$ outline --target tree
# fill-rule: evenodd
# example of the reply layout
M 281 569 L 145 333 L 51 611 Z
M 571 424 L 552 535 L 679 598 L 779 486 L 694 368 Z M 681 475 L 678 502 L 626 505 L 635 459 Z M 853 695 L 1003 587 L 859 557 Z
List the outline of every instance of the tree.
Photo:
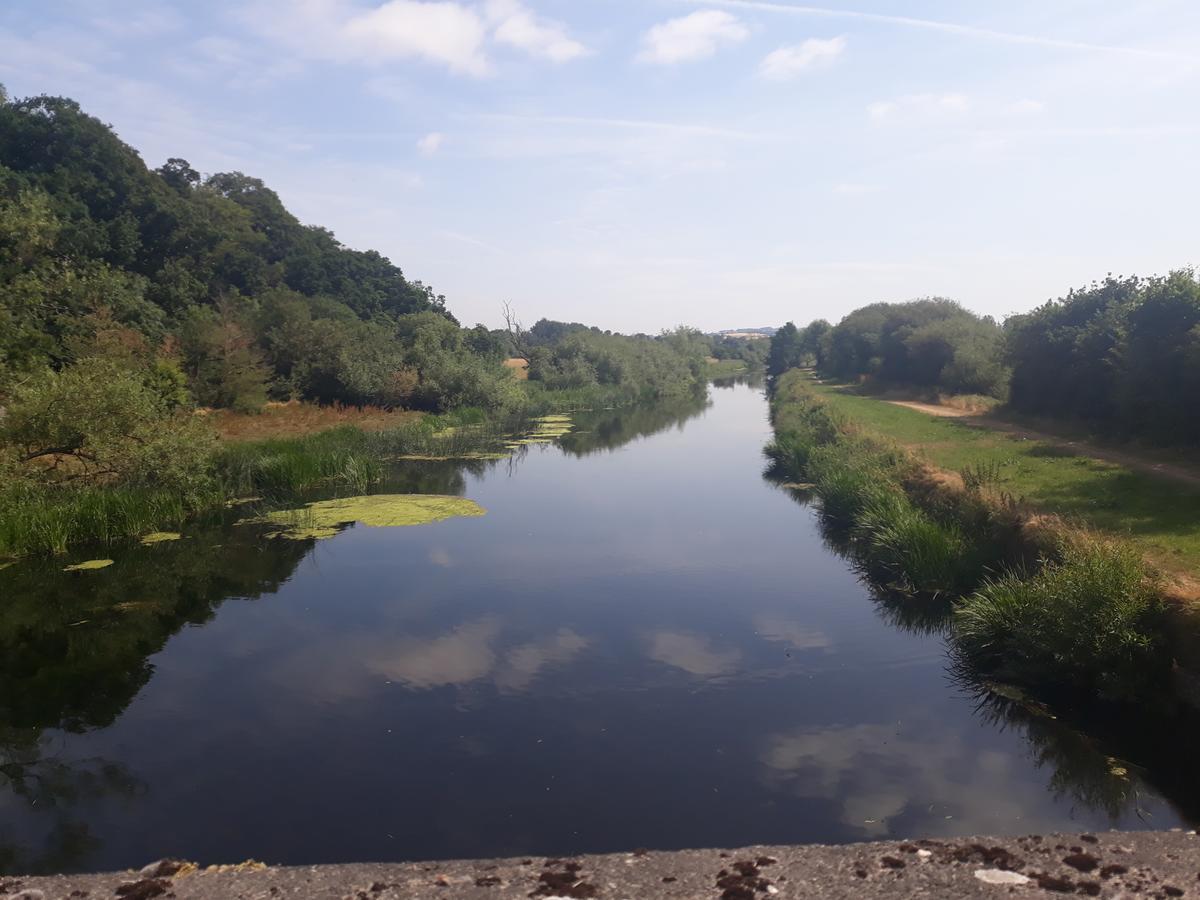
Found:
M 793 322 L 789 321 L 775 333 L 771 339 L 767 362 L 767 374 L 776 377 L 791 369 L 802 365 L 804 353 L 804 349 L 799 331 Z
M 228 408 L 243 412 L 258 412 L 266 401 L 269 372 L 259 351 L 236 314 L 231 303 L 226 302 L 216 311 L 205 309 L 194 310 L 184 324 L 181 337 L 185 368 L 197 401 L 206 406 Z
M 197 487 L 207 476 L 215 439 L 203 421 L 171 404 L 143 374 L 112 360 L 93 357 L 57 372 L 44 368 L 14 389 L 0 431 L 0 444 L 14 448 L 18 472 L 26 478 L 50 482 L 120 482 L 165 485 L 186 489 Z

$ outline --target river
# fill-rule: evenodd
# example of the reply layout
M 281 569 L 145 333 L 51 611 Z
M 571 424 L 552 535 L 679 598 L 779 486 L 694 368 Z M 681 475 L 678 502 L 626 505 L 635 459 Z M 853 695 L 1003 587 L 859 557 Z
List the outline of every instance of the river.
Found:
M 886 837 L 1178 826 L 1197 799 L 1182 773 L 1147 773 L 1033 704 L 982 700 L 954 670 L 939 626 L 878 598 L 824 536 L 815 510 L 764 478 L 762 448 L 770 434 L 762 388 L 739 384 L 712 390 L 707 401 L 577 416 L 575 434 L 497 462 L 401 464 L 387 490 L 458 493 L 484 506 L 487 515 L 407 528 L 353 527 L 322 541 L 263 540 L 257 530 L 226 521 L 195 526 L 181 542 L 108 550 L 116 565 L 92 572 L 63 573 L 64 561 L 23 563 L 0 574 L 0 872 L 121 868 L 169 855 L 212 862 L 307 863 L 546 854 L 801 842 L 835 843 Z

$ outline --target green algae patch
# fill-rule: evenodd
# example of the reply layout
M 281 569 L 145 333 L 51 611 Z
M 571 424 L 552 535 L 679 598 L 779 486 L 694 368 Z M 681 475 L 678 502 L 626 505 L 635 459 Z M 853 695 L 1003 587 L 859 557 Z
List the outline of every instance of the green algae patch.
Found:
M 433 455 L 409 454 L 392 457 L 395 461 L 425 461 L 436 462 L 459 461 L 500 460 L 507 459 L 510 454 L 495 452 L 472 452 L 452 455 Z
M 356 523 L 373 528 L 407 527 L 421 525 L 458 517 L 481 517 L 487 512 L 473 501 L 460 497 L 437 495 L 404 494 L 400 495 L 371 495 L 315 502 L 299 509 L 271 512 L 259 517 L 241 520 L 236 524 L 263 524 L 280 526 L 267 537 L 295 540 L 322 539 L 335 536 L 343 526 Z
M 168 542 L 177 541 L 182 539 L 182 534 L 173 532 L 153 532 L 140 537 L 140 543 L 148 546 Z
M 528 433 L 518 437 L 514 437 L 504 444 L 508 450 L 515 450 L 526 446 L 551 443 L 573 431 L 572 417 L 565 415 L 549 415 L 531 419 L 533 427 Z
M 106 568 L 114 564 L 114 561 L 110 559 L 99 559 L 97 560 L 91 560 L 64 567 L 63 571 L 67 572 L 80 571 L 91 571 Z

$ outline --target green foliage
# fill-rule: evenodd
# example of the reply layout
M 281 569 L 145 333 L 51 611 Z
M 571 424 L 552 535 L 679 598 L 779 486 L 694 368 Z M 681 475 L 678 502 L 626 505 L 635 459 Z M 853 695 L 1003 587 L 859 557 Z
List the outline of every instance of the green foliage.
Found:
M 787 323 L 774 334 L 770 341 L 766 363 L 768 376 L 778 376 L 792 368 L 821 366 L 824 362 L 829 333 L 831 329 L 830 324 L 824 320 L 816 320 L 801 330 L 791 322 Z
M 1200 396 L 1200 281 L 1193 270 L 1180 270 L 1158 279 L 1110 278 L 1046 304 L 1031 313 L 1007 320 L 1007 358 L 1013 369 L 1011 403 L 1017 410 L 1038 414 L 1079 419 L 1120 436 L 1138 436 L 1168 443 L 1193 443 L 1200 439 L 1200 417 L 1190 399 Z
M 954 618 L 957 643 L 971 663 L 1016 683 L 1038 685 L 1054 684 L 1116 699 L 1132 699 L 1166 685 L 1172 661 L 1163 644 L 1163 603 L 1138 554 L 1130 548 L 1104 543 L 1065 545 L 1059 561 L 1048 564 L 1030 578 L 1016 572 L 991 581 L 962 603 Z
M 535 347 L 530 356 L 529 379 L 549 389 L 572 391 L 603 388 L 611 400 L 621 404 L 668 397 L 679 397 L 695 391 L 706 380 L 705 363 L 708 347 L 707 339 L 698 332 L 688 329 L 679 329 L 656 338 L 644 336 L 627 336 L 586 331 L 573 331 L 552 347 Z
M 203 406 L 222 407 L 244 412 L 257 412 L 266 401 L 269 372 L 258 349 L 231 305 L 223 303 L 218 309 L 198 308 L 189 311 L 179 335 L 184 362 L 197 401 Z
M 23 372 L 72 362 L 71 342 L 88 337 L 87 318 L 106 309 L 117 323 L 135 330 L 154 348 L 169 334 L 186 338 L 185 367 L 200 403 L 250 409 L 262 403 L 268 383 L 278 382 L 278 391 L 316 399 L 361 402 L 337 365 L 339 352 L 361 336 L 345 323 L 387 322 L 411 313 L 431 311 L 451 321 L 443 299 L 375 253 L 348 250 L 324 230 L 302 226 L 263 182 L 239 173 L 222 173 L 203 181 L 184 159 L 174 158 L 153 172 L 103 124 L 64 98 L 37 97 L 0 102 L 0 389 Z M 268 320 L 260 329 L 251 312 L 280 291 L 306 309 L 292 317 L 318 323 L 306 331 Z M 239 297 L 247 299 L 233 318 L 224 309 Z M 277 369 L 264 369 L 264 354 Z
M 159 369 L 146 373 L 126 369 L 107 359 L 91 358 L 58 372 L 46 369 L 28 379 L 13 391 L 6 416 L 0 424 L 0 441 L 12 450 L 23 478 L 40 483 L 111 482 L 190 489 L 201 486 L 216 439 L 200 420 L 179 410 L 156 382 L 162 381 Z
M 868 377 L 884 382 L 942 389 L 946 391 L 1004 397 L 1009 375 L 1002 362 L 1002 330 L 991 318 L 976 316 L 949 299 L 935 298 L 897 304 L 877 303 L 853 311 L 831 330 L 818 326 L 819 362 L 821 369 L 838 378 L 856 380 Z

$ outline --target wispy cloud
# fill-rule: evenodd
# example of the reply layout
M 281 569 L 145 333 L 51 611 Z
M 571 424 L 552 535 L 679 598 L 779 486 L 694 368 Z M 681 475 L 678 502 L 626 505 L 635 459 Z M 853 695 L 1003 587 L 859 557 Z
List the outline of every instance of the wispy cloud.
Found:
M 1180 53 L 1175 51 L 1104 44 L 994 29 L 945 21 L 862 11 L 774 2 L 770 0 L 699 0 L 709 5 L 804 16 L 868 21 L 1004 42 L 1067 49 L 1126 54 L 1200 62 L 1200 55 Z
M 832 64 L 845 50 L 847 43 L 845 37 L 839 36 L 829 39 L 808 39 L 797 45 L 782 47 L 769 54 L 760 64 L 759 72 L 762 77 L 772 80 L 789 80 L 808 70 Z
M 655 120 L 557 115 L 480 114 L 472 118 L 484 121 L 536 124 L 639 131 L 676 133 L 682 135 L 717 137 L 739 140 L 756 140 L 768 138 L 769 134 L 708 125 Z
M 965 112 L 972 106 L 969 98 L 965 94 L 952 92 L 950 93 L 926 93 L 906 95 L 892 100 L 875 102 L 868 106 L 867 112 L 874 121 L 882 121 L 897 118 L 943 114 L 956 114 Z
M 423 156 L 427 157 L 431 157 L 437 154 L 441 148 L 445 140 L 445 135 L 439 132 L 431 132 L 420 139 L 417 143 L 418 152 Z
M 582 43 L 570 37 L 564 25 L 542 19 L 517 0 L 489 0 L 484 10 L 494 26 L 493 37 L 496 42 L 522 50 L 532 56 L 556 63 L 565 63 L 587 55 L 589 51 Z
M 647 63 L 661 65 L 670 65 L 710 58 L 720 46 L 739 43 L 748 37 L 750 31 L 740 20 L 728 13 L 717 10 L 706 10 L 666 21 L 650 28 L 643 37 L 642 48 L 637 60 Z

